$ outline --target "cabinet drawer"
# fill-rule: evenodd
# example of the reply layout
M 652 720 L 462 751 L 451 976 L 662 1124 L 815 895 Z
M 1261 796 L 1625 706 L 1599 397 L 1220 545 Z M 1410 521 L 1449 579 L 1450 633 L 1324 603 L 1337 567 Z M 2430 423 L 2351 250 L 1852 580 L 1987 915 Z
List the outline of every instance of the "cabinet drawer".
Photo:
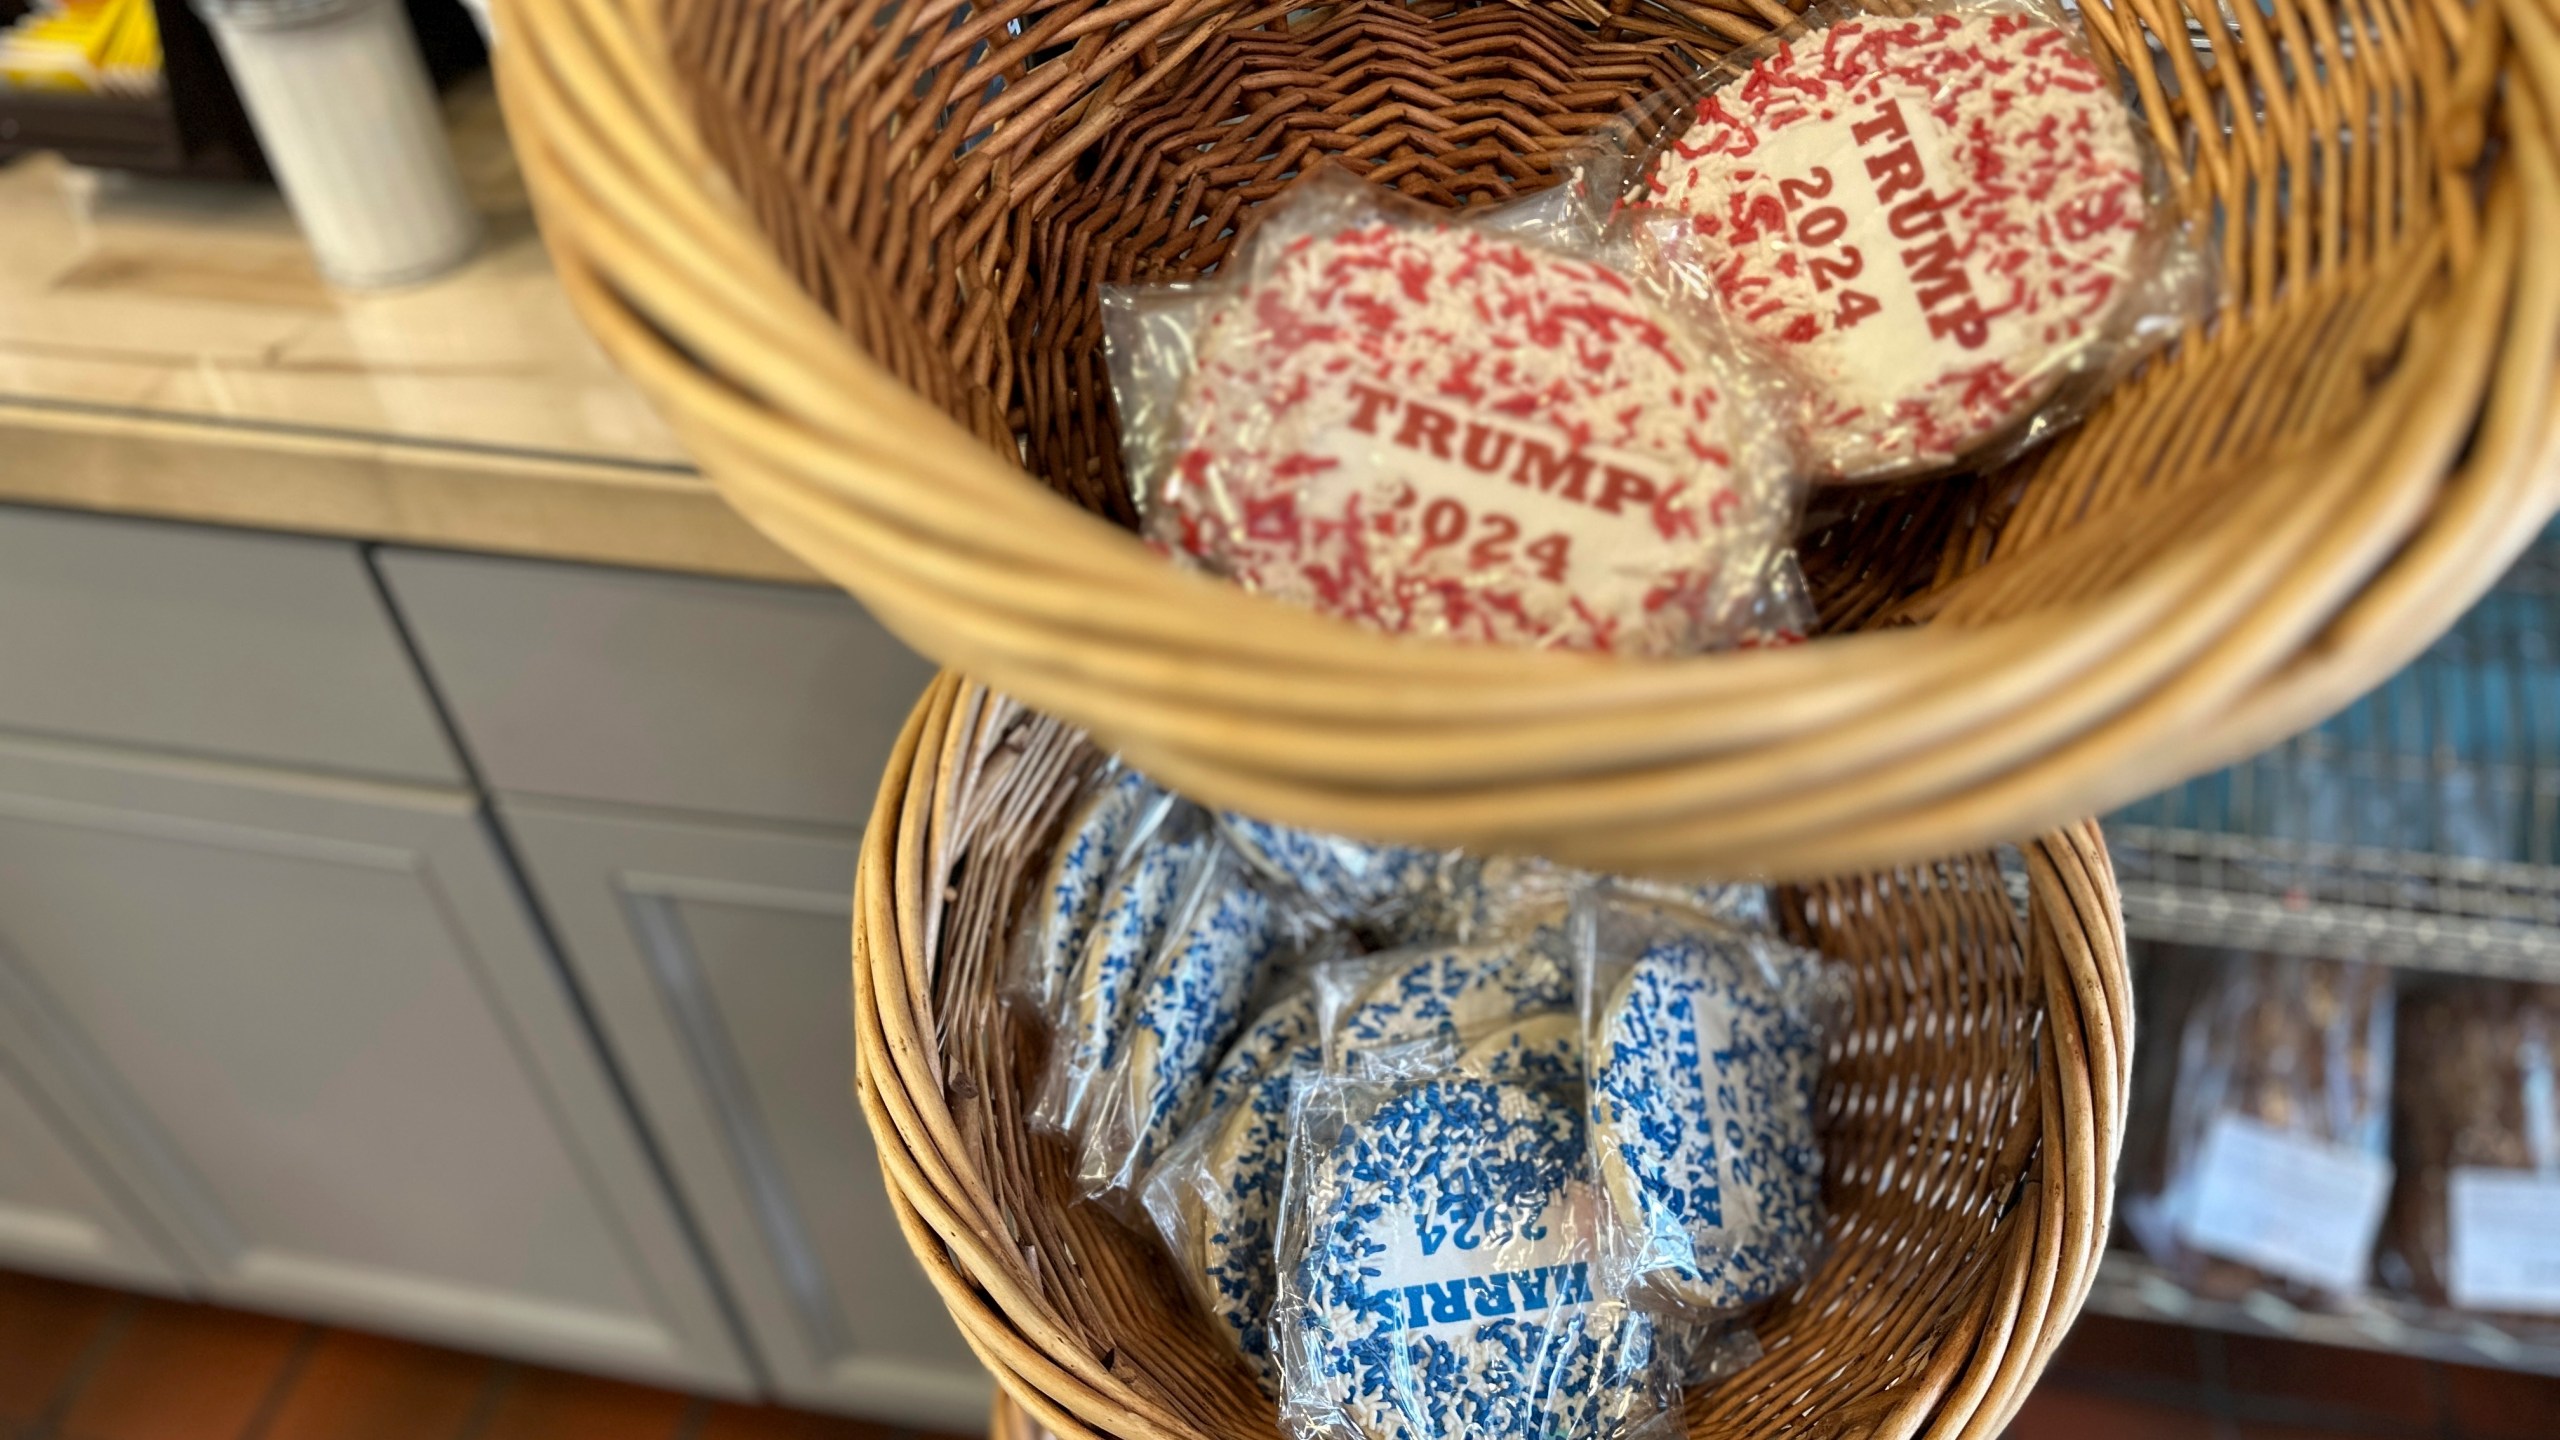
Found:
M 500 791 L 846 826 L 864 822 L 889 750 L 931 668 L 843 595 L 828 591 L 418 551 L 384 551 L 378 563 L 486 781 Z
M 357 546 L 342 542 L 0 506 L 0 728 L 396 779 L 451 783 L 461 772 Z

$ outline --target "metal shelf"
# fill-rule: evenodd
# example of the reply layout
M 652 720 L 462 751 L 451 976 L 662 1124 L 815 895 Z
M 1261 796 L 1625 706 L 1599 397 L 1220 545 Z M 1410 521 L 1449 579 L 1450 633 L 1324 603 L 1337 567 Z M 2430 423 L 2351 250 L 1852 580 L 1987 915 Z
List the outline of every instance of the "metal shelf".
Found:
M 2560 869 L 2459 860 L 2409 851 L 2357 850 L 2111 823 L 2109 837 L 2127 871 L 2123 898 L 2129 932 L 2142 939 L 2284 951 L 2502 978 L 2560 981 Z
M 2547 1324 L 2491 1321 L 2463 1313 L 2436 1309 L 2405 1298 L 2374 1294 L 2341 1303 L 2339 1309 L 2309 1309 L 2263 1291 L 2235 1301 L 2195 1295 L 2145 1257 L 2129 1251 L 2110 1251 L 2104 1259 L 2087 1303 L 2088 1310 L 2116 1316 L 2395 1353 L 2448 1362 L 2560 1375 L 2560 1319 Z
M 2403 672 L 2317 729 L 2240 764 L 2129 806 L 2108 821 L 2131 933 L 2146 939 L 2273 949 L 2496 977 L 2560 981 L 2560 530 L 2554 530 L 2446 636 Z

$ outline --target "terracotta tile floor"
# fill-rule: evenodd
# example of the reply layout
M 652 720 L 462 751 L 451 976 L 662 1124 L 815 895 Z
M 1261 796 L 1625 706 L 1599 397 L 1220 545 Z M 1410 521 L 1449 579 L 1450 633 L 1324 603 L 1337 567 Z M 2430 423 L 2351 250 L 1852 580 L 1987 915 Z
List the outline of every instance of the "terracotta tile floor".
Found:
M 240 1311 L 143 1297 L 0 1270 L 0 1440 L 956 1440 L 830 1416 L 724 1402 Z
M 0 1271 L 0 1440 L 955 1440 L 834 1417 L 735 1404 L 233 1310 L 148 1298 Z M 2005 1440 L 2560 1440 L 2560 1380 L 2473 1369 L 2085 1316 Z

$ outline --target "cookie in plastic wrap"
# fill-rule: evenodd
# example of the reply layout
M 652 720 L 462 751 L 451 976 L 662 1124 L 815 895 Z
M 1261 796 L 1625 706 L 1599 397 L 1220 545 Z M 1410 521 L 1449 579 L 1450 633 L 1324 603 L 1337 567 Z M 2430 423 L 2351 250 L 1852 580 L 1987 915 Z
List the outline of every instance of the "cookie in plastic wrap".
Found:
M 1149 537 L 1247 588 L 1376 629 L 1472 642 L 1662 655 L 1801 636 L 1791 548 L 1798 490 L 1783 428 L 1770 405 L 1728 371 L 1725 354 L 1691 312 L 1624 270 L 1638 252 L 1566 252 L 1474 218 L 1428 209 L 1331 169 L 1306 177 L 1262 213 L 1253 237 L 1212 282 L 1175 291 L 1106 292 L 1103 306 L 1125 442 Z
M 1573 1012 L 1558 1010 L 1523 1017 L 1513 1024 L 1478 1035 L 1459 1056 L 1453 1068 L 1457 1074 L 1488 1079 L 1525 1081 L 1566 1093 L 1580 1086 L 1583 1079 L 1583 1039 L 1579 1018 Z
M 1144 1186 L 1144 1206 L 1219 1330 L 1239 1351 L 1268 1392 L 1278 1394 L 1277 1372 L 1270 1359 L 1269 1322 L 1276 1289 L 1276 1233 L 1286 1169 L 1290 1102 L 1298 1075 L 1316 1073 L 1322 1062 L 1313 992 L 1301 981 L 1268 1006 L 1229 1047 L 1204 1093 L 1196 1120 L 1161 1157 Z
M 1215 847 L 1205 829 L 1176 836 L 1162 833 L 1130 862 L 1107 896 L 1054 1011 L 1049 1053 L 1032 1115 L 1037 1125 L 1072 1134 L 1080 1134 L 1095 1080 L 1111 1067 L 1127 1034 L 1136 1000 L 1155 956 L 1175 922 L 1208 878 Z
M 1680 908 L 1603 894 L 1588 901 L 1578 931 L 1587 1019 L 1589 1101 L 1596 1167 L 1609 1201 L 1605 1251 L 1612 1278 L 1649 1306 L 1700 1317 L 1734 1313 L 1780 1294 L 1803 1279 L 1822 1242 L 1821 1160 L 1815 1115 L 1824 1019 L 1838 992 L 1819 958 L 1762 935 L 1725 929 Z
M 1304 925 L 1386 927 L 1427 898 L 1450 854 L 1421 847 L 1363 842 L 1226 811 L 1216 816 L 1219 832 L 1253 870 L 1274 884 L 1285 901 L 1293 901 L 1304 914 L 1293 917 Z
M 1596 1203 L 1579 1105 L 1546 1086 L 1452 1076 L 1382 1082 L 1330 1076 L 1300 1086 L 1282 1254 L 1283 1293 L 1273 1320 L 1284 1416 L 1295 1434 L 1359 1440 L 1493 1440 L 1497 1437 L 1626 1437 L 1675 1426 L 1674 1365 L 1654 1320 L 1595 1287 Z
M 1262 987 L 1283 946 L 1275 906 L 1231 855 L 1222 854 L 1151 965 L 1112 1067 L 1096 1087 L 1084 1126 L 1078 1178 L 1086 1194 L 1117 1200 L 1131 1195 L 1162 1149 L 1174 1139 L 1245 1018 L 1245 1005 Z
M 1558 923 L 1574 896 L 1599 884 L 1690 906 L 1738 927 L 1768 931 L 1774 923 L 1769 888 L 1748 882 L 1678 882 L 1603 875 L 1538 857 L 1453 854 L 1426 885 L 1422 900 L 1379 932 L 1390 945 L 1465 944 Z
M 1508 1029 L 1525 1017 L 1572 1009 L 1576 987 L 1567 939 L 1560 926 L 1475 945 L 1421 947 L 1329 963 L 1316 970 L 1316 988 L 1330 1067 L 1335 1070 L 1394 1069 L 1445 1063 L 1494 1031 Z
M 2200 262 L 2164 203 L 2154 204 L 2153 170 L 2129 109 L 2064 10 L 2033 0 L 1945 0 L 1904 18 L 1818 5 L 1805 28 L 1741 52 L 1652 162 L 1642 199 L 1682 225 L 1653 228 L 1696 286 L 1713 294 L 1735 330 L 1793 381 L 1807 459 L 1819 479 L 1878 479 L 1943 468 L 2029 428 L 2070 418 L 2037 410 L 2063 383 L 2126 364 L 2136 329 L 2163 337 L 2190 307 Z
M 1017 947 L 1017 989 L 1046 1015 L 1067 987 L 1105 901 L 1129 857 L 1141 848 L 1179 801 L 1138 772 L 1115 761 L 1106 766 L 1068 818 L 1063 837 L 1043 877 L 1042 886 L 1022 924 Z

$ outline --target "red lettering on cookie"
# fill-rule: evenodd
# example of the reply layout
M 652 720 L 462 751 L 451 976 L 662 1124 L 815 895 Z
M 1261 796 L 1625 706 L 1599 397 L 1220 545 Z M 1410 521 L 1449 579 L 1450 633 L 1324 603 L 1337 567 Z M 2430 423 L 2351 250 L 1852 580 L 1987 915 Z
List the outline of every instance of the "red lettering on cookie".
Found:
M 1719 360 L 1700 337 L 1609 270 L 1464 227 L 1384 220 L 1292 237 L 1230 263 L 1242 286 L 1194 335 L 1194 365 L 1176 415 L 1179 464 L 1149 504 L 1148 530 L 1243 584 L 1372 626 L 1510 643 L 1661 654 L 1717 641 L 1750 607 L 1728 577 L 1756 575 L 1791 523 L 1786 470 L 1771 427 L 1751 423 L 1717 378 Z M 1710 516 L 1700 495 L 1751 495 L 1755 503 Z
M 2071 33 L 2035 16 L 1944 13 L 1905 19 L 1855 15 L 1794 38 L 1705 100 L 1650 174 L 1639 210 L 1670 211 L 1669 243 L 1691 250 L 1726 314 L 1789 372 L 1787 392 L 1800 399 L 1802 431 L 1822 473 L 1842 477 L 1899 473 L 1951 462 L 2016 422 L 2108 332 L 2103 312 L 2128 293 L 2148 215 L 2139 148 L 2123 105 Z

